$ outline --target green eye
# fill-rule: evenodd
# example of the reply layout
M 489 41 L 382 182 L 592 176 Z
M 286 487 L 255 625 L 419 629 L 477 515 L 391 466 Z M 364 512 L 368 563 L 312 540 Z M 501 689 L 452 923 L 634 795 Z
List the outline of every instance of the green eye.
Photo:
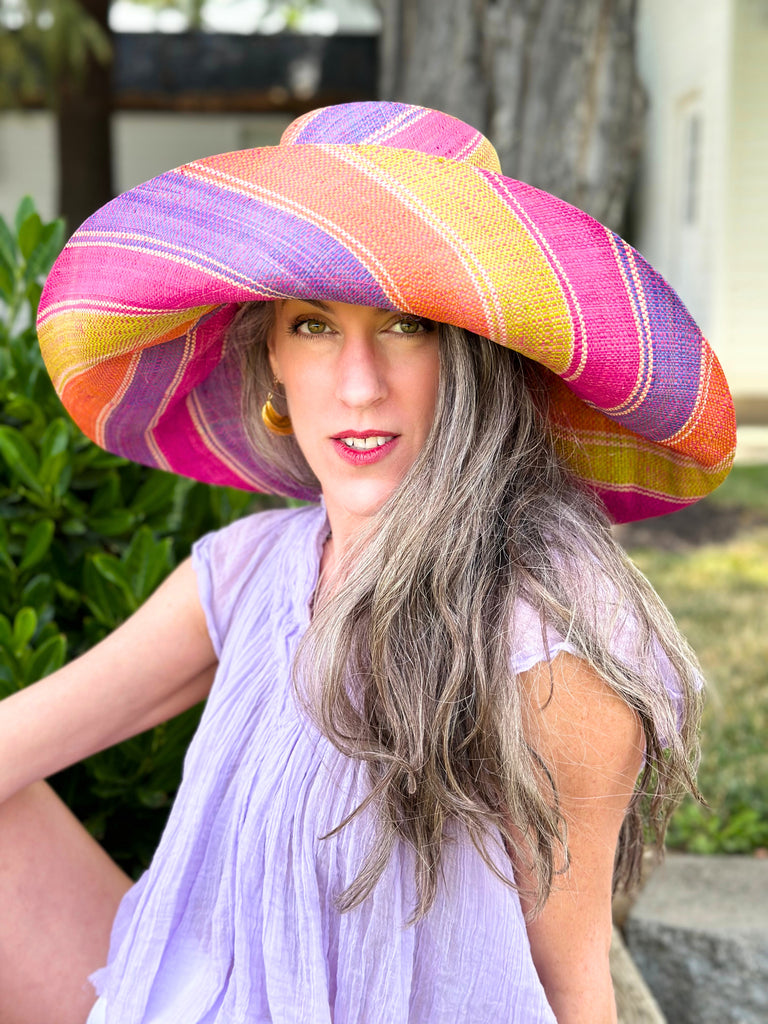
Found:
M 317 320 L 305 320 L 302 325 L 308 333 L 315 334 L 321 334 L 325 331 L 326 327 L 324 322 Z
M 402 319 L 398 321 L 397 326 L 402 334 L 415 334 L 421 332 L 425 327 L 424 321 L 411 319 Z

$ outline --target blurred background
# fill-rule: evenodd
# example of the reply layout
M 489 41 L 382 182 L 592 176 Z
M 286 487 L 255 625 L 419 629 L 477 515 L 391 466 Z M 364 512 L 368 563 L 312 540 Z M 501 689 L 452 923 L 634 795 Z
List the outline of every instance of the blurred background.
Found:
M 293 116 L 318 105 L 381 96 L 442 107 L 486 131 L 498 147 L 504 171 L 567 198 L 624 233 L 670 281 L 691 310 L 723 362 L 743 425 L 768 424 L 768 363 L 764 347 L 768 292 L 768 196 L 768 3 L 764 0 L 613 0 L 609 2 L 430 0 L 296 0 L 0 0 L 0 213 L 10 218 L 22 194 L 31 193 L 43 218 L 64 214 L 69 232 L 107 198 L 173 166 L 210 153 L 274 143 Z
M 623 529 L 622 540 L 672 609 L 701 658 L 709 684 L 700 783 L 710 809 L 689 801 L 676 813 L 670 845 L 697 853 L 768 855 L 768 349 L 768 0 L 229 0 L 0 0 L 0 694 L 27 684 L 91 644 L 129 613 L 187 551 L 194 537 L 258 506 L 264 499 L 208 488 L 127 465 L 94 449 L 64 417 L 37 362 L 32 325 L 43 276 L 65 236 L 109 197 L 169 168 L 210 153 L 276 143 L 292 117 L 320 105 L 381 97 L 440 107 L 479 127 L 495 142 L 504 171 L 572 201 L 627 237 L 678 290 L 722 361 L 735 398 L 740 435 L 736 470 L 715 494 L 688 511 Z M 135 875 L 147 864 L 178 780 L 183 749 L 194 723 L 193 714 L 67 772 L 55 782 L 90 828 Z

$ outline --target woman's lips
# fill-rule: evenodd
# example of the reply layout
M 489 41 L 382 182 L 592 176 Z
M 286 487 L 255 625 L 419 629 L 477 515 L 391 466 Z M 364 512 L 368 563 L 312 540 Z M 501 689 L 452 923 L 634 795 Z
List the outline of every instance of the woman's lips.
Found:
M 399 436 L 374 430 L 361 432 L 347 431 L 335 436 L 331 440 L 337 452 L 347 463 L 358 466 L 369 465 L 379 461 L 388 455 L 396 444 Z

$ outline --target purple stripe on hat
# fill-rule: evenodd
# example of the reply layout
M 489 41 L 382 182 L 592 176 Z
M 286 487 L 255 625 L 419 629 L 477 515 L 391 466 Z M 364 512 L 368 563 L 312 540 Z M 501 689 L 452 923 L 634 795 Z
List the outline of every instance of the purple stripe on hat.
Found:
M 701 333 L 690 315 L 671 288 L 647 263 L 641 256 L 617 238 L 618 251 L 626 272 L 630 292 L 635 303 L 646 307 L 651 329 L 652 362 L 650 387 L 646 398 L 634 411 L 612 416 L 617 422 L 655 441 L 662 441 L 674 434 L 686 424 L 695 407 L 701 384 L 700 380 L 702 348 L 700 342 Z
M 320 143 L 325 144 L 377 144 L 402 149 L 411 149 L 438 156 L 453 158 L 474 150 L 483 137 L 478 131 L 465 123 L 440 112 L 417 106 L 392 102 L 373 103 L 369 102 L 340 105 L 326 108 L 310 119 L 290 140 L 290 144 Z
M 189 475 L 198 469 L 201 460 L 208 460 L 217 455 L 217 465 L 246 479 L 252 489 L 274 493 L 287 493 L 291 496 L 306 499 L 317 499 L 319 493 L 294 485 L 285 475 L 262 463 L 247 440 L 240 404 L 240 364 L 236 353 L 229 352 L 195 391 L 192 400 L 174 410 L 174 416 L 161 424 L 156 433 L 157 440 L 166 451 L 171 444 L 176 446 L 170 460 L 175 470 Z M 186 437 L 193 428 L 196 442 L 194 449 L 176 443 L 179 437 Z M 184 417 L 189 417 L 190 425 L 183 430 L 179 429 Z M 223 404 L 221 395 L 232 395 L 231 401 Z
M 291 144 L 319 143 L 326 144 L 360 144 L 372 141 L 369 136 L 380 133 L 386 133 L 393 124 L 413 119 L 423 114 L 422 108 L 394 102 L 363 102 L 326 107 L 309 120 L 291 140 Z
M 223 276 L 232 284 L 233 294 L 227 294 L 226 282 L 215 286 L 215 294 L 203 300 L 220 303 L 244 299 L 241 289 L 247 287 L 255 297 L 271 290 L 273 295 L 311 295 L 382 307 L 393 306 L 368 268 L 326 229 L 270 203 L 172 171 L 111 202 L 87 221 L 72 241 L 77 242 L 141 245 L 142 251 L 168 259 L 167 276 L 160 282 L 154 277 L 146 286 L 155 303 L 158 289 L 162 290 L 166 309 L 184 305 L 188 300 L 187 277 L 192 269 Z M 131 293 L 132 303 L 140 305 L 146 301 L 134 288 Z M 232 235 L 232 222 L 241 225 L 237 235 Z M 198 305 L 202 297 L 196 280 L 195 291 Z
M 235 308 L 226 307 L 204 317 L 188 335 L 144 350 L 129 384 L 118 405 L 110 414 L 104 429 L 104 444 L 143 464 L 166 469 L 196 478 L 203 477 L 218 484 L 273 492 L 286 492 L 286 482 L 258 461 L 246 437 L 241 410 L 239 360 L 233 352 L 222 357 L 224 333 Z M 292 494 L 303 499 L 317 496 L 295 487 Z M 227 394 L 229 400 L 222 405 L 221 394 Z M 195 396 L 191 408 L 188 400 L 191 395 Z
M 161 420 L 176 403 L 183 402 L 187 394 L 208 375 L 220 360 L 223 343 L 222 331 L 232 318 L 234 311 L 232 307 L 214 313 L 202 319 L 188 334 L 159 345 L 143 349 L 131 379 L 118 404 L 110 413 L 104 428 L 104 445 L 123 451 L 127 457 L 143 463 L 157 464 L 156 452 L 145 435 L 162 407 Z M 235 408 L 240 409 L 235 397 Z
M 118 450 L 126 457 L 146 465 L 159 465 L 155 453 L 146 440 L 145 432 L 157 409 L 158 397 L 168 390 L 183 361 L 185 342 L 183 337 L 166 342 L 161 346 L 153 346 L 142 351 L 130 382 L 118 405 L 110 411 L 103 433 L 103 445 L 111 450 Z

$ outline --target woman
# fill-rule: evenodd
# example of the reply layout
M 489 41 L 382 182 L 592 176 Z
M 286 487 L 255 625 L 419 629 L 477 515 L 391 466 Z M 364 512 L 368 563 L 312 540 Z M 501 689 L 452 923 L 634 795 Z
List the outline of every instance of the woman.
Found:
M 72 238 L 49 278 L 38 321 L 41 344 L 58 392 L 80 425 L 108 450 L 204 480 L 312 499 L 321 504 L 254 515 L 205 538 L 136 615 L 82 659 L 5 702 L 1 718 L 4 907 L 23 905 L 24 915 L 4 914 L 3 948 L 18 951 L 2 968 L 7 1021 L 83 1021 L 93 1000 L 88 973 L 101 994 L 89 1022 L 491 1022 L 609 1022 L 616 1019 L 608 966 L 612 878 L 632 878 L 641 846 L 640 801 L 660 836 L 672 801 L 692 780 L 699 687 L 695 662 L 659 600 L 614 544 L 607 522 L 660 514 L 702 496 L 724 477 L 733 455 L 733 410 L 717 361 L 677 298 L 632 249 L 578 210 L 500 174 L 494 152 L 483 136 L 447 115 L 397 103 L 329 107 L 298 119 L 278 147 L 205 159 L 136 188 L 95 214 Z M 132 886 L 36 779 L 175 714 L 208 695 L 206 711 L 187 755 L 183 783 L 151 869 Z

